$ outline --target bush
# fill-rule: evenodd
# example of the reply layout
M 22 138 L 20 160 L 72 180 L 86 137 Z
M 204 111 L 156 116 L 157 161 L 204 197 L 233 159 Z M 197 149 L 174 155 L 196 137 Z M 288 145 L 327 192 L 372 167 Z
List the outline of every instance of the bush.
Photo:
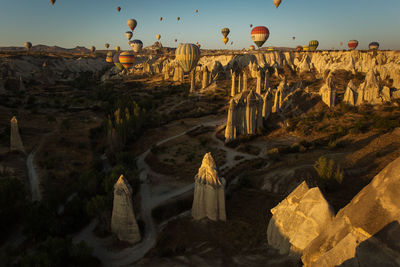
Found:
M 317 171 L 318 175 L 321 180 L 323 187 L 327 188 L 332 186 L 335 184 L 341 184 L 343 180 L 343 173 L 338 164 L 336 167 L 336 171 L 335 169 L 335 165 L 336 165 L 333 159 L 328 160 L 324 157 L 322 156 L 316 161 L 314 165 L 314 169 Z

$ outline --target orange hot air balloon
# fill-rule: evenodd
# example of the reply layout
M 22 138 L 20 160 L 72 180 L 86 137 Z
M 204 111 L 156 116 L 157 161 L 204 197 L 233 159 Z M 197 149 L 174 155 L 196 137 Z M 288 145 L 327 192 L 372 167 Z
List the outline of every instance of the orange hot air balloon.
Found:
M 229 40 L 229 38 L 225 37 L 223 38 L 222 39 L 223 43 L 226 45 Z
M 158 34 L 156 36 L 157 40 L 160 40 L 161 36 L 162 35 Z
M 128 69 L 133 67 L 133 64 L 135 60 L 135 57 L 133 53 L 129 52 L 121 52 L 119 56 L 119 61 L 122 65 L 124 68 L 128 70 Z
M 118 13 L 119 12 L 121 11 L 121 7 L 119 5 L 117 8 Z
M 274 4 L 276 7 L 277 8 L 278 8 L 282 1 L 283 0 L 273 0 Z
M 53 6 L 55 4 L 56 0 L 50 0 L 50 2 Z

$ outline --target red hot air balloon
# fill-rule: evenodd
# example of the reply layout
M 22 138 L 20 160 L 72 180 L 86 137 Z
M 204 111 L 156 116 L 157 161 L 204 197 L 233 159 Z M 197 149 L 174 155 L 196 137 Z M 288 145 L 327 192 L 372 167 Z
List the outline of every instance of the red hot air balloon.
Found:
M 358 41 L 356 40 L 351 40 L 348 42 L 348 46 L 350 50 L 352 50 L 356 49 L 358 45 Z
M 266 41 L 269 37 L 270 34 L 269 29 L 263 26 L 256 26 L 258 27 L 254 27 L 251 32 L 251 38 L 254 43 L 260 48 Z
M 119 12 L 121 11 L 121 7 L 119 5 L 117 8 L 118 13 Z
M 131 30 L 133 32 L 137 25 L 137 21 L 134 19 L 129 19 L 127 22 L 127 24 Z

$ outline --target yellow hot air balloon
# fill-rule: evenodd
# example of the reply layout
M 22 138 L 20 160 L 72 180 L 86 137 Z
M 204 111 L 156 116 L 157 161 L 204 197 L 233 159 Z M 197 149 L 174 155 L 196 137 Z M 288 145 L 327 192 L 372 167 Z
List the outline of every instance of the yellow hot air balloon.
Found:
M 107 54 L 106 58 L 106 62 L 110 63 L 112 66 L 114 64 L 113 59 L 113 55 L 111 51 L 110 50 Z
M 200 58 L 200 50 L 198 46 L 194 44 L 180 44 L 176 50 L 176 59 L 179 64 L 183 69 L 185 73 L 188 73 L 193 70 L 196 66 Z
M 317 48 L 319 44 L 320 43 L 316 40 L 312 40 L 310 41 L 308 47 L 309 45 L 309 51 L 316 51 Z
M 278 8 L 282 1 L 283 0 L 273 0 L 274 4 L 276 7 L 277 8 Z
M 158 34 L 156 36 L 157 40 L 160 40 L 161 36 L 162 35 Z
M 115 48 L 116 52 L 119 52 L 120 50 L 120 46 L 116 46 Z
M 229 40 L 229 38 L 225 37 L 223 38 L 222 39 L 223 43 L 226 45 Z

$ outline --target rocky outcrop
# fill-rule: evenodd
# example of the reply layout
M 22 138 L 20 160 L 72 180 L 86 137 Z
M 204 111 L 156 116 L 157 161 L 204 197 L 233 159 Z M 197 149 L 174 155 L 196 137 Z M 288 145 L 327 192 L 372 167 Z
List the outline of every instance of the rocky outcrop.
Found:
M 117 236 L 119 240 L 128 242 L 132 244 L 139 242 L 141 238 L 140 232 L 135 217 L 133 208 L 132 197 L 132 188 L 122 174 L 114 186 L 114 196 L 112 216 L 111 223 L 111 229 L 113 233 Z
M 219 177 L 216 164 L 210 152 L 204 156 L 202 163 L 197 175 L 195 177 L 195 182 L 194 197 L 192 209 L 192 215 L 195 220 L 200 220 L 204 218 L 207 218 L 214 221 L 226 221 L 225 200 L 225 180 Z
M 320 94 L 323 102 L 330 108 L 334 107 L 335 105 L 336 93 L 336 89 L 335 91 L 333 83 L 332 81 L 332 77 L 330 73 L 328 77 L 327 77 L 325 85 L 320 88 Z
M 25 153 L 25 150 L 19 133 L 18 122 L 15 116 L 11 118 L 11 123 L 10 142 L 10 151 L 19 151 Z
M 357 95 L 357 89 L 352 80 L 350 80 L 345 91 L 343 102 L 349 105 L 354 106 L 356 105 Z
M 19 91 L 25 91 L 26 89 L 21 75 L 19 78 Z
M 382 98 L 381 100 L 380 93 L 381 89 L 376 76 L 374 69 L 370 69 L 372 70 L 369 70 L 366 76 L 364 83 L 361 84 L 358 91 L 357 105 L 366 104 L 364 103 L 374 104 L 378 104 L 382 103 Z
M 237 92 L 236 89 L 236 71 L 232 70 L 231 71 L 231 76 L 232 80 L 231 89 L 231 97 L 235 96 Z
M 311 242 L 303 252 L 302 260 L 305 266 L 394 266 L 400 266 L 400 247 L 399 243 L 400 237 L 400 157 L 386 167 L 363 189 L 354 197 L 350 203 L 340 210 L 332 222 L 326 225 L 320 235 Z
M 236 109 L 236 104 L 233 98 L 230 101 L 230 105 L 229 105 L 227 121 L 225 133 L 225 142 L 229 142 L 236 139 L 236 128 L 234 124 L 235 124 L 236 118 L 234 117 Z
M 328 203 L 318 188 L 316 187 L 310 189 L 305 181 L 303 182 L 287 197 L 270 211 L 273 215 L 269 223 L 267 231 L 268 241 L 269 245 L 279 250 L 281 254 L 290 254 L 299 257 L 307 246 L 319 235 L 332 220 L 334 215 Z
M 263 103 L 262 116 L 264 120 L 268 119 L 268 117 L 272 114 L 273 100 L 273 95 L 272 90 L 270 87 L 267 92 L 264 96 L 263 99 Z
M 209 82 L 210 78 L 209 79 L 210 73 L 207 67 L 206 66 L 203 70 L 202 85 L 202 89 L 204 89 L 209 86 Z

